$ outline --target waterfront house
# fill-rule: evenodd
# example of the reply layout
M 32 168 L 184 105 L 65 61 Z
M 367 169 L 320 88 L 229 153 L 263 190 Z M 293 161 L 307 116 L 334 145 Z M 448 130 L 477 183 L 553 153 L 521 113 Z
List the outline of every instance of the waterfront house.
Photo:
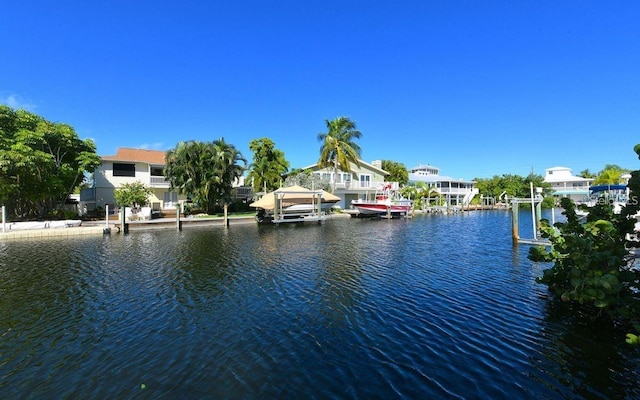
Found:
M 342 208 L 351 208 L 351 202 L 360 198 L 366 198 L 370 197 L 383 185 L 385 178 L 389 173 L 381 168 L 382 161 L 378 160 L 368 163 L 359 159 L 359 166 L 354 163 L 350 165 L 351 172 L 346 172 L 339 169 L 336 176 L 333 166 L 327 167 L 320 167 L 317 163 L 303 168 L 303 170 L 310 170 L 332 185 L 335 180 L 335 186 L 336 190 L 334 194 L 342 199 L 336 204 Z
M 435 189 L 445 198 L 447 205 L 454 206 L 468 206 L 473 198 L 478 194 L 478 190 L 475 186 L 475 182 L 462 179 L 457 179 L 439 174 L 441 170 L 437 167 L 429 165 L 419 165 L 409 170 L 409 182 L 415 183 L 422 182 Z
M 567 197 L 577 202 L 583 202 L 588 197 L 590 184 L 593 182 L 593 178 L 585 178 L 578 176 L 574 176 L 571 169 L 566 167 L 557 166 L 551 168 L 545 169 L 545 176 L 544 181 L 550 184 L 553 190 L 553 197 L 558 198 Z
M 170 210 L 175 213 L 176 206 L 180 205 L 181 210 L 187 198 L 170 189 L 170 182 L 164 177 L 164 172 L 166 151 L 129 148 L 120 147 L 115 154 L 101 157 L 101 164 L 94 173 L 92 187 L 81 191 L 80 200 L 80 208 L 82 213 L 103 209 L 109 204 L 111 210 L 115 208 L 114 190 L 127 183 L 140 182 L 153 191 L 149 197 L 149 204 L 155 213 L 160 213 Z M 250 188 L 243 188 L 244 177 L 233 186 L 238 188 L 238 197 L 251 195 Z

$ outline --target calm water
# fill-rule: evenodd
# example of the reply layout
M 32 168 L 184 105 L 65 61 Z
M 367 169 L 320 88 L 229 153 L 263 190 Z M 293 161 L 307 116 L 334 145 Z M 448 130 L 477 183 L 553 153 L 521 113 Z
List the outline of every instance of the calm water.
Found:
M 472 399 L 609 398 L 640 398 L 638 353 L 624 345 L 624 333 L 604 326 L 585 326 L 548 304 L 546 288 L 533 282 L 545 266 L 527 260 L 528 246 L 512 247 L 508 212 L 472 212 L 453 216 L 423 216 L 408 220 L 329 220 L 324 225 L 240 226 L 142 232 L 113 236 L 0 243 L 0 398 L 116 398 L 120 399 L 235 398 L 463 398 Z M 529 236 L 530 218 L 522 214 L 521 236 Z

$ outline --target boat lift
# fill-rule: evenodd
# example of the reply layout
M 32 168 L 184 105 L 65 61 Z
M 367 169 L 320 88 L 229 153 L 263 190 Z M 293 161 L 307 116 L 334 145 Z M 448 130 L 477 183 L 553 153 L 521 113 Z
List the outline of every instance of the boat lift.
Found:
M 514 245 L 521 244 L 544 245 L 549 245 L 549 241 L 538 238 L 538 230 L 540 225 L 541 213 L 541 204 L 543 200 L 542 192 L 542 188 L 536 188 L 536 194 L 534 194 L 533 182 L 530 182 L 531 196 L 530 198 L 511 198 L 512 210 L 512 237 Z M 519 237 L 519 204 L 530 204 L 531 206 L 533 239 L 524 239 Z
M 272 222 L 277 225 L 281 223 L 304 222 L 318 222 L 318 224 L 325 220 L 325 216 L 321 209 L 321 205 L 323 193 L 322 190 L 308 191 L 285 191 L 277 190 L 273 192 L 274 198 L 273 218 Z M 311 195 L 312 205 L 312 212 L 290 213 L 283 213 L 283 203 L 287 195 Z

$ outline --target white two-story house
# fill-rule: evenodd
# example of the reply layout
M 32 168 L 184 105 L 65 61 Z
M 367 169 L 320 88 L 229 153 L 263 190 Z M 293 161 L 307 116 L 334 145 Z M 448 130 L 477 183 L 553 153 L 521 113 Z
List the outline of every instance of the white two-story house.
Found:
M 183 210 L 183 206 L 187 199 L 186 195 L 179 195 L 176 191 L 170 190 L 170 184 L 164 175 L 166 151 L 128 148 L 120 147 L 115 155 L 103 156 L 101 165 L 97 168 L 93 175 L 93 187 L 81 191 L 79 208 L 82 213 L 104 209 L 107 204 L 112 211 L 116 206 L 114 191 L 125 183 L 140 182 L 152 190 L 148 200 L 152 211 L 161 212 L 167 210 L 175 211 L 177 205 Z M 244 177 L 240 177 L 234 184 L 236 199 L 244 199 L 252 196 L 251 188 L 244 186 Z
M 578 176 L 574 176 L 570 168 L 558 166 L 546 169 L 544 181 L 550 184 L 554 191 L 553 196 L 557 198 L 567 197 L 577 202 L 585 201 L 589 193 L 589 188 L 594 179 L 590 178 L 585 178 Z
M 126 148 L 118 148 L 116 155 L 103 156 L 101 165 L 95 171 L 93 177 L 93 184 L 91 188 L 82 190 L 80 198 L 80 208 L 87 212 L 94 210 L 104 209 L 107 204 L 113 210 L 116 204 L 114 194 L 115 189 L 126 183 L 140 182 L 153 191 L 149 198 L 149 204 L 154 211 L 171 209 L 175 210 L 177 204 L 185 201 L 186 197 L 170 190 L 169 181 L 165 179 L 163 172 L 165 161 L 166 151 Z
M 369 198 L 383 185 L 385 177 L 390 174 L 381 168 L 381 161 L 377 160 L 370 163 L 359 160 L 359 166 L 353 163 L 350 166 L 351 172 L 346 172 L 339 169 L 336 176 L 333 166 L 329 167 L 320 168 L 318 164 L 314 164 L 301 169 L 306 170 L 310 170 L 333 185 L 335 180 L 336 191 L 334 194 L 342 199 L 336 204 L 345 209 L 351 208 L 351 202 L 360 198 Z
M 461 179 L 457 179 L 446 176 L 440 175 L 440 171 L 438 167 L 427 165 L 419 165 L 409 170 L 409 181 L 414 183 L 423 182 L 438 191 L 445 199 L 448 205 L 464 206 L 468 206 L 473 198 L 478 194 L 478 190 L 475 186 L 475 182 Z

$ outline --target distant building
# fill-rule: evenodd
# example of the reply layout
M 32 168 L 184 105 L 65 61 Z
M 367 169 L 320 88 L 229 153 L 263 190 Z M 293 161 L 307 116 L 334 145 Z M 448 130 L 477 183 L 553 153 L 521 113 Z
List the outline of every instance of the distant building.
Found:
M 578 176 L 574 176 L 570 168 L 559 166 L 545 169 L 545 175 L 544 182 L 549 183 L 554 191 L 552 195 L 557 198 L 567 197 L 577 202 L 581 202 L 586 200 L 589 194 L 589 188 L 594 178 L 585 178 Z
M 414 183 L 423 182 L 435 189 L 446 199 L 448 205 L 454 205 L 465 206 L 469 205 L 472 199 L 478 194 L 478 190 L 475 186 L 475 182 L 452 178 L 447 176 L 440 175 L 440 168 L 429 165 L 419 165 L 410 169 L 409 177 L 409 181 Z

